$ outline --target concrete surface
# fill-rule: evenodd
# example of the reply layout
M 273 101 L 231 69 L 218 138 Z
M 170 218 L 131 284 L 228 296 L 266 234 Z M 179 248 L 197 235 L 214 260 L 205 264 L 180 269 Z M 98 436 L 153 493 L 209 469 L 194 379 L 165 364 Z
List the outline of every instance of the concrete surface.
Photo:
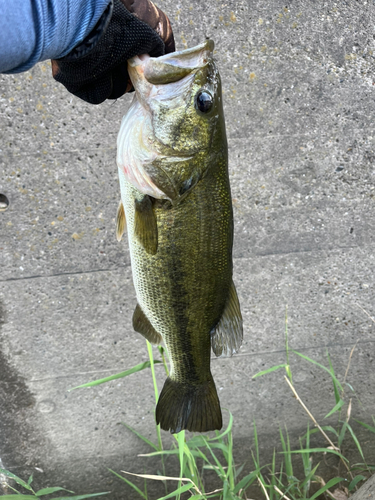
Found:
M 278 426 L 286 424 L 294 441 L 305 431 L 307 418 L 292 396 L 279 371 L 252 381 L 254 373 L 285 361 L 285 309 L 287 305 L 290 346 L 327 365 L 327 349 L 339 376 L 343 379 L 352 347 L 356 345 L 347 379 L 356 390 L 360 403 L 353 397 L 352 416 L 369 423 L 375 411 L 375 326 L 374 279 L 375 257 L 375 127 L 374 44 L 375 4 L 368 1 L 279 2 L 270 0 L 185 2 L 159 1 L 159 6 L 171 15 L 178 49 L 196 45 L 209 36 L 216 42 L 216 57 L 223 81 L 235 220 L 234 275 L 244 316 L 245 340 L 241 353 L 232 359 L 213 360 L 213 371 L 222 405 L 233 413 L 236 456 L 251 463 L 252 421 L 256 419 L 265 461 L 278 441 Z M 76 385 L 124 370 L 148 358 L 144 340 L 130 328 L 135 301 L 127 242 L 116 242 L 114 220 L 120 195 L 115 162 L 116 134 L 131 97 L 94 107 L 77 100 L 51 79 L 49 63 L 40 64 L 24 75 L 0 76 L 0 193 L 9 197 L 9 210 L 0 213 L 0 343 L 0 457 L 4 466 L 24 477 L 33 471 L 38 485 L 58 484 L 80 492 L 111 490 L 110 499 L 139 498 L 112 476 L 106 469 L 155 472 L 155 464 L 136 455 L 147 449 L 118 422 L 125 422 L 153 439 L 153 392 L 150 372 L 143 372 L 96 388 L 66 392 Z M 329 375 L 294 356 L 292 360 L 297 391 L 316 417 L 321 420 L 335 404 Z M 369 461 L 374 460 L 375 451 L 369 435 L 362 436 Z M 150 498 L 158 498 L 162 492 L 157 484 Z M 159 368 L 160 387 L 164 378 Z
M 351 498 L 351 500 L 375 500 L 375 476 L 374 476 L 366 482 Z

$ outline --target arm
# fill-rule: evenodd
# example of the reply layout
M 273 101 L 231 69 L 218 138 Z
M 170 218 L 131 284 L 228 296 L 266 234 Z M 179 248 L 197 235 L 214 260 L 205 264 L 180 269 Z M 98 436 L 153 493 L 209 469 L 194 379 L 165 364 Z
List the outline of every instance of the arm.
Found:
M 127 60 L 137 55 L 148 54 L 153 57 L 161 56 L 166 52 L 173 52 L 175 48 L 174 39 L 169 20 L 165 14 L 153 4 L 151 0 L 111 0 L 110 4 L 96 26 L 86 39 L 63 58 L 52 60 L 52 69 L 54 78 L 65 86 L 71 93 L 92 104 L 99 104 L 107 99 L 117 99 L 132 88 L 127 69 Z
M 61 58 L 67 54 L 82 41 L 92 31 L 111 0 L 0 0 L 0 73 L 17 73 L 27 70 L 40 61 L 53 58 Z
M 147 53 L 155 57 L 175 50 L 174 38 L 168 17 L 149 0 L 0 0 L 0 72 L 13 73 L 25 71 L 40 61 L 51 58 L 53 77 L 65 86 L 67 90 L 82 99 L 93 104 L 98 104 L 107 99 L 116 99 L 132 88 L 127 71 L 127 60 L 136 55 Z

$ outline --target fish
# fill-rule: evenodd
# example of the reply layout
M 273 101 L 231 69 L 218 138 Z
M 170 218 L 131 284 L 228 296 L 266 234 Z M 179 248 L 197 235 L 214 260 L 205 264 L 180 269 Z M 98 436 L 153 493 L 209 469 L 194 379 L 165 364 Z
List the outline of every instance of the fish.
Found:
M 146 55 L 136 56 L 128 61 L 128 70 L 135 92 L 132 102 L 122 121 L 117 141 L 117 160 L 121 197 L 116 218 L 116 234 L 119 241 L 127 230 L 137 305 L 132 318 L 133 328 L 153 344 L 165 343 L 170 358 L 170 371 L 159 397 L 155 412 L 156 422 L 164 430 L 176 433 L 184 429 L 194 432 L 205 432 L 222 428 L 222 415 L 218 395 L 210 368 L 211 348 L 216 356 L 230 356 L 240 349 L 243 338 L 242 319 L 238 297 L 232 276 L 233 214 L 228 171 L 228 148 L 225 128 L 220 77 L 213 55 L 214 44 L 211 39 L 197 46 L 155 58 Z

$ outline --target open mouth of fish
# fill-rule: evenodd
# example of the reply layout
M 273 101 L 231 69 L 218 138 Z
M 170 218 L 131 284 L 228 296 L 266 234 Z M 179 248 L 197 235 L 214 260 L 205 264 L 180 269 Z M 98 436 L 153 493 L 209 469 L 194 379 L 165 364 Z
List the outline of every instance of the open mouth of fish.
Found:
M 166 190 L 159 185 L 152 173 L 155 169 L 153 165 L 158 164 L 158 169 L 164 171 L 163 164 L 164 160 L 177 165 L 189 161 L 198 153 L 210 147 L 209 143 L 205 145 L 199 144 L 186 149 L 180 148 L 176 145 L 165 140 L 160 130 L 154 123 L 155 109 L 156 103 L 160 107 L 164 106 L 170 112 L 179 107 L 181 103 L 190 93 L 195 74 L 210 63 L 215 43 L 211 40 L 207 40 L 195 47 L 154 58 L 146 54 L 133 57 L 128 62 L 128 69 L 129 75 L 135 89 L 135 96 L 127 114 L 122 123 L 118 140 L 117 162 L 128 180 L 136 189 L 157 199 L 172 199 L 171 193 L 177 190 L 172 185 Z M 168 178 L 168 173 L 164 170 L 165 178 Z
M 153 58 L 146 54 L 144 55 L 136 56 L 128 61 L 129 68 L 134 68 L 138 66 L 143 66 L 143 70 L 144 78 L 150 83 L 155 85 L 172 83 L 180 80 L 191 73 L 191 72 L 200 68 L 207 64 L 209 59 L 209 54 L 213 52 L 214 43 L 211 39 L 195 47 L 171 53 L 155 58 Z

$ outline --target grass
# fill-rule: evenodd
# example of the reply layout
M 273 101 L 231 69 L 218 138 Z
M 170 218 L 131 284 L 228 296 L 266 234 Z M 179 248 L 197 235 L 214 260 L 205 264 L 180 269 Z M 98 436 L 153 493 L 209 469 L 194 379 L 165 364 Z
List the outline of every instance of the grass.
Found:
M 258 438 L 256 423 L 253 424 L 253 447 L 251 451 L 252 465 L 235 463 L 233 451 L 233 416 L 228 410 L 229 422 L 225 430 L 208 435 L 198 434 L 187 439 L 184 431 L 174 435 L 174 444 L 170 450 L 164 448 L 160 426 L 155 425 L 155 443 L 125 423 L 122 424 L 150 448 L 150 452 L 139 456 L 160 458 L 161 470 L 154 474 L 139 474 L 126 471 L 110 471 L 145 500 L 149 500 L 148 481 L 162 481 L 166 494 L 157 500 L 188 498 L 192 500 L 204 500 L 214 498 L 225 500 L 246 500 L 249 488 L 256 488 L 258 500 L 311 500 L 336 499 L 338 488 L 346 497 L 353 492 L 375 471 L 375 466 L 367 463 L 361 445 L 352 425 L 352 400 L 355 395 L 353 387 L 346 381 L 355 347 L 351 351 L 344 379 L 339 381 L 328 353 L 326 366 L 289 347 L 286 315 L 285 328 L 286 362 L 259 372 L 253 378 L 266 376 L 277 370 L 285 370 L 284 379 L 295 399 L 311 420 L 312 427 L 308 426 L 304 435 L 300 437 L 298 449 L 292 449 L 287 429 L 280 429 L 280 451 L 275 451 L 266 463 L 261 463 L 260 454 L 261 445 Z M 330 426 L 317 421 L 300 397 L 292 376 L 291 353 L 308 364 L 313 365 L 329 374 L 333 388 L 333 405 L 323 420 L 336 417 L 336 423 Z M 149 360 L 119 374 L 85 384 L 76 388 L 89 387 L 127 376 L 138 371 L 151 368 L 156 403 L 159 395 L 154 364 L 162 363 L 168 376 L 168 369 L 164 347 L 157 347 L 161 360 L 154 360 L 152 346 L 147 342 Z M 62 488 L 47 488 L 34 492 L 31 487 L 32 477 L 26 482 L 7 471 L 0 469 L 0 474 L 12 479 L 28 493 L 23 494 L 12 488 L 13 494 L 3 496 L 4 500 L 42 498 L 63 491 L 70 493 Z M 321 465 L 329 454 L 336 462 L 330 473 L 329 481 L 320 476 Z M 344 447 L 349 441 L 354 445 L 361 459 L 360 463 L 352 464 L 344 452 Z M 369 435 L 375 434 L 375 417 L 370 424 L 353 419 Z M 78 500 L 103 495 L 107 493 L 85 495 L 54 497 L 54 500 Z M 171 459 L 179 466 L 179 476 L 167 475 L 167 466 Z M 216 477 L 216 487 L 207 492 L 206 481 L 208 472 Z M 139 487 L 139 482 L 131 479 L 135 476 L 143 480 L 143 488 Z M 320 434 L 319 446 L 312 445 L 312 437 L 315 442 Z
M 23 500 L 38 499 L 47 500 L 46 497 L 51 498 L 51 495 L 60 492 L 75 493 L 73 492 L 61 487 L 49 487 L 34 491 L 32 487 L 33 478 L 32 474 L 26 482 L 14 474 L 4 469 L 0 468 L 0 480 L 5 484 L 5 478 L 10 479 L 28 493 L 21 493 L 7 482 L 7 489 L 12 490 L 14 493 L 6 494 L 1 496 L 3 500 Z M 82 500 L 100 496 L 108 494 L 110 492 L 101 492 L 103 493 L 86 494 L 82 495 L 54 496 L 54 500 Z

